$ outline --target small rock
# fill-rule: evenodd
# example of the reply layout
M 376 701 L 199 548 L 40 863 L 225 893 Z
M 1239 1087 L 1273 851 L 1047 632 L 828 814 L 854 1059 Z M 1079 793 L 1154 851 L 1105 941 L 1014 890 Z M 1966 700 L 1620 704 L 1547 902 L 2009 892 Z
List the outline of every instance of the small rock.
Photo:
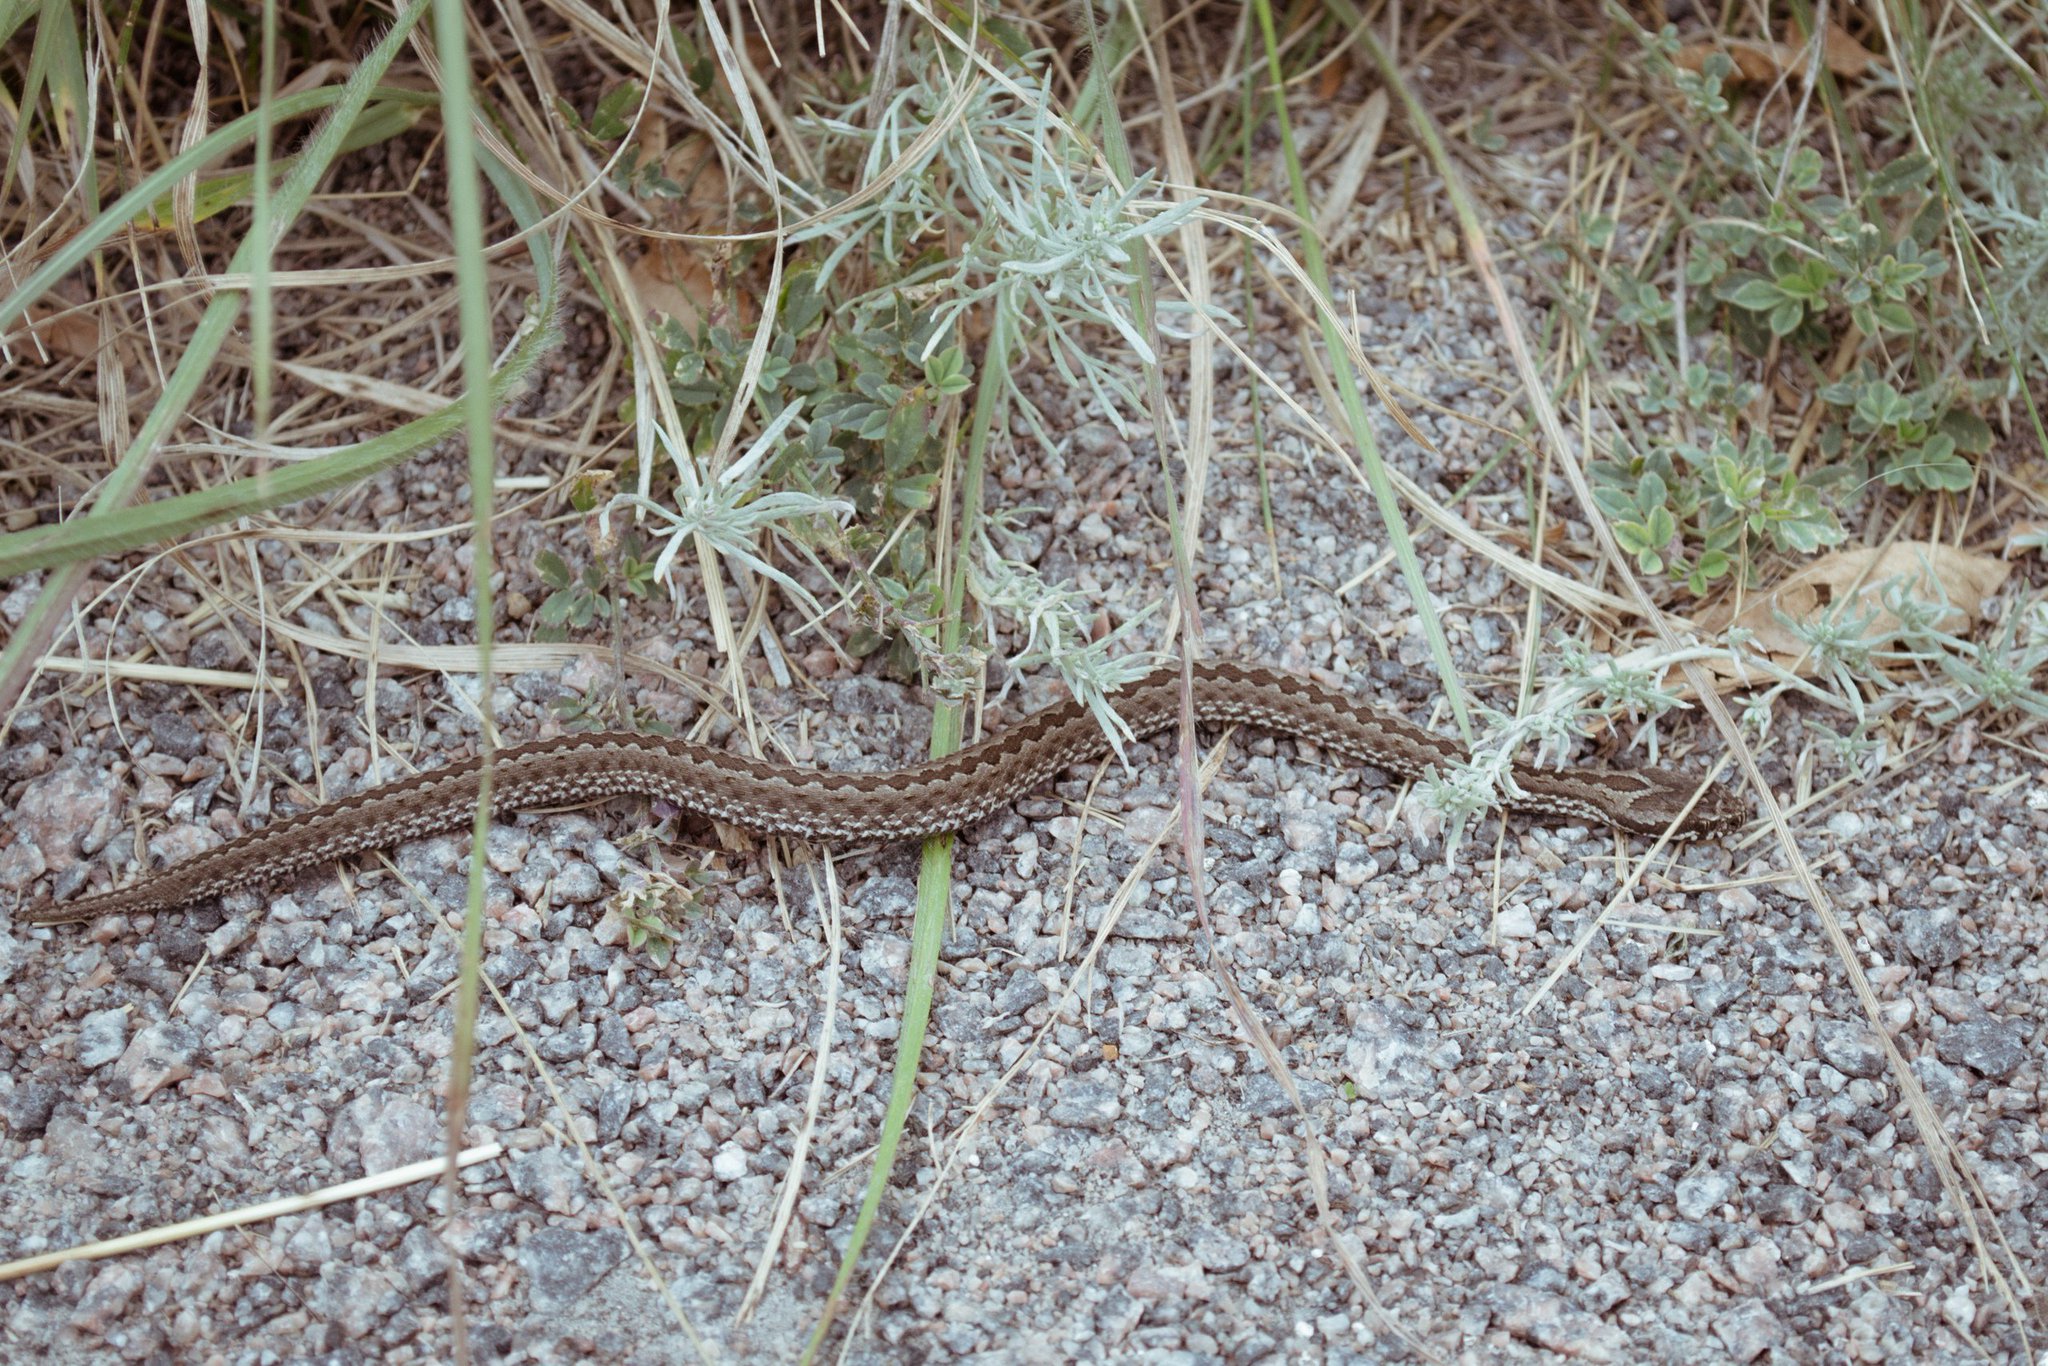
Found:
M 76 1057 L 79 1064 L 89 1070 L 97 1069 L 121 1057 L 126 1047 L 129 1010 L 123 1006 L 89 1013 L 81 1022 Z
M 597 869 L 588 862 L 572 860 L 561 867 L 554 876 L 550 885 L 551 892 L 558 899 L 572 903 L 581 904 L 596 900 L 602 893 L 602 885 Z
M 1726 1203 L 1733 1193 L 1735 1184 L 1733 1178 L 1717 1170 L 1708 1169 L 1693 1174 L 1681 1180 L 1676 1186 L 1676 1204 L 1681 1217 L 1692 1222 L 1700 1222 Z
M 588 1292 L 627 1256 L 628 1246 L 623 1234 L 609 1229 L 585 1233 L 555 1226 L 540 1229 L 519 1248 L 514 1256 L 529 1278 L 531 1307 L 538 1313 L 553 1314 L 579 1307 Z
M 407 1233 L 398 1250 L 395 1267 L 413 1298 L 422 1297 L 442 1283 L 452 1258 L 447 1248 L 424 1225 L 414 1225 Z
M 544 1060 L 554 1063 L 566 1063 L 587 1058 L 595 1051 L 597 1042 L 597 1026 L 588 1020 L 544 1036 L 537 1049 Z
M 1939 1111 L 1959 1112 L 1968 1102 L 1968 1084 L 1960 1074 L 1931 1054 L 1923 1053 L 1911 1062 L 1913 1072 L 1920 1082 L 1931 1104 Z
M 576 1210 L 583 1196 L 584 1182 L 579 1163 L 573 1155 L 559 1148 L 550 1147 L 515 1154 L 509 1166 L 510 1179 L 515 1192 L 551 1213 L 568 1215 Z
M 1246 1078 L 1243 1090 L 1243 1106 L 1246 1114 L 1260 1118 L 1286 1118 L 1295 1115 L 1295 1106 L 1284 1087 L 1269 1073 L 1261 1072 Z M 1296 1072 L 1295 1079 L 1303 1106 L 1311 1110 L 1334 1095 L 1334 1090 L 1330 1085 Z
M 191 1065 L 199 1050 L 200 1042 L 198 1032 L 180 1019 L 151 1025 L 137 1033 L 122 1055 L 114 1074 L 116 1082 L 126 1088 L 132 1101 L 138 1105 L 163 1087 L 192 1076 Z
M 13 822 L 18 832 L 38 848 L 46 868 L 59 874 L 76 864 L 81 839 L 98 822 L 112 814 L 120 788 L 104 769 L 89 770 L 68 762 L 44 776 L 28 783 L 15 803 Z
M 18 1084 L 0 1100 L 0 1116 L 6 1119 L 9 1134 L 19 1140 L 41 1133 L 47 1125 L 62 1093 L 58 1087 L 48 1082 L 29 1080 Z
M 135 1267 L 123 1262 L 115 1262 L 99 1270 L 87 1284 L 68 1320 L 69 1327 L 80 1335 L 103 1337 L 122 1316 L 136 1292 L 142 1285 L 142 1273 Z
M 1991 1079 L 2002 1080 L 2012 1076 L 2028 1060 L 2024 1039 L 2017 1029 L 1999 1020 L 1985 1018 L 1965 1021 L 1943 1031 L 1936 1038 L 1936 1053 L 1942 1061 L 1962 1064 Z
M 711 1164 L 714 1176 L 723 1181 L 736 1181 L 748 1173 L 747 1153 L 736 1145 L 728 1143 L 713 1156 Z
M 244 657 L 241 648 L 231 633 L 224 628 L 205 633 L 194 639 L 187 652 L 186 663 L 193 669 L 217 670 L 226 668 L 238 662 Z
M 1249 1261 L 1249 1248 L 1245 1242 L 1213 1228 L 1206 1228 L 1196 1233 L 1191 1246 L 1191 1250 L 1197 1262 L 1206 1270 L 1212 1272 L 1228 1272 L 1243 1268 Z
M 1868 1028 L 1862 1024 L 1846 1021 L 1825 1021 L 1816 1026 L 1815 1037 L 1816 1051 L 1824 1061 L 1846 1075 L 1854 1077 L 1873 1078 L 1883 1075 L 1887 1066 L 1886 1054 Z
M 1715 1316 L 1712 1329 L 1721 1338 L 1733 1360 L 1738 1363 L 1751 1362 L 1784 1340 L 1784 1326 L 1762 1302 L 1751 1299 Z
M 1048 999 L 1049 991 L 1035 974 L 1027 970 L 1020 970 L 1013 973 L 995 1001 L 996 1012 L 1002 1016 L 1017 1016 Z
M 1068 1080 L 1060 1089 L 1060 1098 L 1047 1113 L 1050 1122 L 1061 1126 L 1107 1132 L 1123 1112 L 1116 1087 L 1113 1083 Z
M 150 718 L 148 726 L 149 734 L 156 749 L 183 759 L 193 759 L 205 751 L 205 738 L 195 725 L 182 714 L 173 712 L 160 712 Z
M 1785 1183 L 1768 1188 L 1754 1203 L 1756 1214 L 1766 1224 L 1794 1225 L 1804 1223 L 1814 1217 L 1820 1207 L 1820 1200 L 1810 1192 L 1796 1185 Z
M 1526 940 L 1535 938 L 1537 927 L 1532 910 L 1526 905 L 1511 903 L 1501 909 L 1495 921 L 1495 927 L 1501 938 Z
M 604 1056 L 623 1067 L 636 1069 L 639 1064 L 639 1055 L 621 1018 L 615 1013 L 608 1013 L 599 1025 L 598 1044 Z
M 371 1175 L 423 1160 L 434 1155 L 444 1135 L 440 1122 L 424 1105 L 404 1097 L 388 1097 L 381 1100 L 366 1097 L 364 1102 L 371 1110 L 361 1124 L 359 1149 L 365 1175 Z
M 493 824 L 488 831 L 486 841 L 486 859 L 490 866 L 501 875 L 509 876 L 521 870 L 532 847 L 532 837 L 520 827 Z
M 565 980 L 546 984 L 537 991 L 538 1003 L 544 1020 L 550 1025 L 559 1025 L 580 1005 L 580 985 L 577 981 Z
M 337 1260 L 326 1263 L 319 1269 L 318 1278 L 305 1295 L 307 1307 L 322 1322 L 333 1324 L 347 1340 L 363 1338 L 405 1306 L 394 1283 L 385 1271 Z
M 1963 955 L 1964 949 L 1957 910 L 1952 905 L 1902 910 L 1899 920 L 1900 935 L 1908 952 L 1920 962 L 1933 968 L 1953 964 Z

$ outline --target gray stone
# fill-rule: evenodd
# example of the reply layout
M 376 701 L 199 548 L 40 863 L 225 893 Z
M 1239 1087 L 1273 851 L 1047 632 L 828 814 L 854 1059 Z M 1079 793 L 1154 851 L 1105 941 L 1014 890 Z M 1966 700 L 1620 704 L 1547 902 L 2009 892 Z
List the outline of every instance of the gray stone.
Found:
M 88 1013 L 80 1023 L 76 1057 L 79 1064 L 88 1069 L 97 1069 L 121 1057 L 126 1047 L 129 1009 L 118 1007 Z
M 537 992 L 538 1003 L 544 1020 L 548 1025 L 560 1025 L 580 1004 L 580 984 L 572 979 L 544 984 Z
M 307 1306 L 319 1319 L 334 1324 L 347 1339 L 361 1338 L 373 1330 L 379 1323 L 403 1307 L 403 1300 L 389 1275 L 380 1269 L 356 1266 L 344 1262 L 330 1262 L 320 1268 L 318 1279 L 306 1295 Z
M 560 900 L 580 904 L 595 900 L 602 894 L 602 884 L 598 871 L 592 864 L 579 860 L 573 860 L 563 865 L 555 874 L 550 885 L 553 895 Z
M 574 1155 L 559 1148 L 550 1147 L 514 1154 L 509 1164 L 509 1174 L 512 1186 L 518 1194 L 551 1213 L 572 1214 L 580 1203 L 584 1190 L 584 1182 L 579 1162 Z
M 1681 1217 L 1693 1222 L 1703 1221 L 1727 1202 L 1734 1192 L 1735 1184 L 1732 1177 L 1717 1170 L 1709 1168 L 1690 1175 L 1678 1182 L 1676 1189 L 1676 1204 Z
M 62 1092 L 56 1085 L 42 1081 L 30 1080 L 18 1084 L 0 1100 L 0 1116 L 6 1119 L 9 1134 L 18 1139 L 31 1137 L 42 1132 L 47 1125 Z
M 1968 1083 L 1960 1074 L 1932 1054 L 1923 1053 L 1911 1062 L 1912 1069 L 1931 1102 L 1937 1110 L 1958 1111 L 1968 1102 Z
M 2023 1037 L 2018 1029 L 1999 1020 L 1985 1018 L 1965 1021 L 1942 1031 L 1936 1038 L 1936 1054 L 1945 1062 L 1962 1064 L 1984 1076 L 1997 1080 L 2009 1079 L 2028 1059 Z
M 1191 1244 L 1191 1250 L 1195 1259 L 1205 1270 L 1213 1272 L 1228 1272 L 1243 1268 L 1249 1260 L 1249 1248 L 1245 1242 L 1213 1228 L 1205 1228 L 1196 1233 Z
M 442 1284 L 452 1258 L 447 1248 L 425 1226 L 415 1225 L 406 1234 L 398 1250 L 396 1268 L 412 1297 L 418 1298 Z
M 587 1293 L 627 1256 L 628 1245 L 622 1233 L 611 1229 L 583 1232 L 548 1226 L 537 1231 L 514 1254 L 529 1280 L 531 1306 L 536 1312 L 552 1314 L 575 1308 Z
M 1957 911 L 1952 905 L 1903 910 L 1899 918 L 1900 935 L 1908 952 L 1919 962 L 1932 967 L 1948 966 L 1962 957 L 1964 950 Z
M 180 1020 L 155 1023 L 138 1032 L 125 1050 L 113 1074 L 117 1085 L 125 1087 L 132 1102 L 141 1103 L 163 1087 L 189 1077 L 200 1046 L 199 1034 L 192 1026 Z
M 1108 1131 L 1123 1112 L 1115 1083 L 1070 1079 L 1061 1086 L 1058 1099 L 1048 1113 L 1049 1121 L 1060 1126 Z
M 1815 1048 L 1823 1060 L 1847 1076 L 1873 1078 L 1882 1075 L 1887 1069 L 1886 1055 L 1871 1031 L 1861 1023 L 1845 1021 L 1823 1021 L 1815 1028 Z
M 1253 1117 L 1279 1119 L 1295 1115 L 1295 1103 L 1274 1076 L 1263 1071 L 1245 1078 L 1242 1101 L 1245 1112 Z M 1331 1086 L 1297 1071 L 1294 1078 L 1303 1106 L 1311 1110 L 1336 1094 Z
M 564 1063 L 589 1058 L 596 1049 L 597 1029 L 596 1024 L 586 1021 L 544 1036 L 536 1049 L 547 1062 Z
M 204 736 L 193 723 L 181 714 L 173 712 L 160 712 L 150 718 L 148 731 L 156 750 L 188 760 L 199 756 L 206 749 Z
M 187 652 L 186 663 L 193 669 L 217 670 L 226 668 L 244 658 L 241 648 L 230 631 L 219 629 L 201 635 L 194 639 Z
M 432 1112 L 418 1102 L 403 1097 L 366 1097 L 356 1104 L 368 1108 L 367 1116 L 358 1110 L 361 1125 L 359 1147 L 364 1173 L 368 1175 L 390 1170 L 434 1156 L 444 1136 L 443 1127 Z
M 1784 1326 L 1762 1302 L 1751 1299 L 1713 1317 L 1713 1330 L 1725 1345 L 1733 1361 L 1744 1364 L 1757 1358 L 1784 1341 Z
M 598 1044 L 604 1056 L 623 1067 L 637 1068 L 639 1064 L 638 1050 L 634 1046 L 629 1032 L 618 1014 L 609 1012 L 599 1025 Z
M 1766 1224 L 1794 1225 L 1806 1222 L 1818 1212 L 1821 1202 L 1814 1194 L 1794 1184 L 1785 1183 L 1769 1187 L 1753 1204 L 1759 1218 Z
M 1049 995 L 1048 990 L 1035 974 L 1027 970 L 1013 972 L 995 1002 L 995 1009 L 1000 1016 L 1020 1016 L 1031 1007 L 1046 1001 Z

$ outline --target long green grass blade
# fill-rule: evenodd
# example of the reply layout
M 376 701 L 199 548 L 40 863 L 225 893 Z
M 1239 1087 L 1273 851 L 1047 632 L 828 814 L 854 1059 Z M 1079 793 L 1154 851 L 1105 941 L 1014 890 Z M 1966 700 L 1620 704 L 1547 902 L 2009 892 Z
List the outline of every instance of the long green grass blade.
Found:
M 151 224 L 159 200 L 166 205 L 172 189 L 179 180 L 253 140 L 261 112 L 252 111 L 228 123 L 149 174 L 73 236 L 0 301 L 0 332 L 18 322 L 29 306 L 79 267 L 94 250 L 136 223 Z M 349 86 L 328 86 L 280 98 L 273 103 L 272 118 L 279 123 L 334 106 L 348 94 Z M 438 99 L 430 92 L 376 86 L 370 93 L 376 104 L 347 120 L 343 148 L 347 148 L 359 122 L 376 119 L 388 105 L 434 106 Z
M 444 142 L 462 345 L 463 398 L 451 410 L 459 413 L 467 442 L 471 493 L 472 590 L 477 628 L 481 770 L 472 826 L 472 842 L 446 1093 L 447 1160 L 441 1185 L 451 1215 L 461 1199 L 458 1168 L 474 1066 L 475 1025 L 480 995 L 487 850 L 495 772 L 496 732 L 493 724 L 491 654 L 494 633 L 491 526 L 495 469 L 491 422 L 496 403 L 491 390 L 490 354 L 492 334 L 473 96 L 462 0 L 433 0 L 435 39 L 441 55 Z M 459 1259 L 451 1259 L 447 1271 L 455 1357 L 466 1366 L 470 1357 L 463 1306 L 465 1292 Z
M 888 1186 L 896 1151 L 916 1095 L 916 1080 L 934 994 L 939 954 L 949 917 L 954 836 L 931 838 L 923 846 L 902 1021 L 888 1102 L 866 1191 L 825 1307 L 800 1360 L 806 1366 L 814 1360 L 829 1333 Z M 979 537 L 987 454 L 1003 375 L 1009 362 L 1011 323 L 1000 306 L 994 313 L 979 375 L 963 470 L 959 526 L 942 610 L 941 647 L 949 652 L 959 649 L 965 634 L 967 562 Z M 965 734 L 965 711 L 961 703 L 949 702 L 935 707 L 930 750 L 932 758 L 942 758 L 959 750 Z
M 1464 692 L 1399 501 L 1387 472 L 1363 403 L 1358 377 L 1352 367 L 1331 309 L 1316 310 L 1333 383 L 1393 551 L 1421 623 L 1429 649 L 1461 736 L 1470 743 L 1472 728 Z M 1280 63 L 1280 46 L 1269 0 L 1253 0 L 1264 45 L 1273 104 L 1296 214 L 1302 224 L 1303 265 L 1315 286 L 1335 307 L 1320 238 L 1314 227 L 1315 211 L 1287 113 L 1284 75 Z
M 81 528 L 119 513 L 144 480 L 158 445 L 189 404 L 242 306 L 242 291 L 222 290 L 211 300 L 152 409 L 136 431 L 126 452 L 102 485 L 94 505 L 77 521 Z M 333 110 L 277 193 L 277 213 L 280 226 L 296 219 L 345 135 L 375 90 L 377 79 L 398 54 L 410 29 L 424 9 L 427 0 L 413 0 L 380 42 L 372 48 L 333 102 Z M 85 560 L 69 555 L 53 559 L 38 559 L 28 566 L 62 566 L 50 579 L 0 655 L 0 701 L 12 700 L 24 685 L 32 657 L 51 636 L 55 621 L 69 606 L 85 574 Z M 256 254 L 273 246 L 250 237 L 242 242 L 231 261 L 231 271 L 246 271 Z M 126 222 L 120 213 L 101 214 L 98 224 Z M 23 307 L 40 293 L 23 288 Z M 5 309 L 0 307 L 0 329 L 6 325 Z

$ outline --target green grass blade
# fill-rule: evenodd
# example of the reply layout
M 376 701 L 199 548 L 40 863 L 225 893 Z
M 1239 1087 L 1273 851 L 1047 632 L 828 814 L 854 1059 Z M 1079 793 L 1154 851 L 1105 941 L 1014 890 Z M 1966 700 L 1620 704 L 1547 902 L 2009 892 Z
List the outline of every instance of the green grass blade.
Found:
M 494 459 L 490 357 L 492 337 L 474 106 L 462 0 L 433 0 L 435 41 L 441 56 L 444 142 L 458 298 L 463 396 L 449 411 L 459 413 L 467 442 L 471 497 L 472 594 L 474 599 L 480 708 L 479 749 L 481 768 L 475 807 L 446 1093 L 447 1160 L 442 1183 L 447 1213 L 453 1215 L 461 1203 L 458 1168 L 473 1072 L 485 912 L 486 863 L 496 751 L 491 660 L 494 629 L 491 572 Z M 447 1273 L 453 1344 L 457 1361 L 469 1361 L 461 1259 L 450 1258 Z
M 800 1360 L 806 1365 L 814 1360 L 832 1326 L 888 1185 L 896 1150 L 916 1094 L 916 1082 L 935 986 L 938 958 L 949 916 L 954 838 L 949 835 L 929 840 L 923 845 L 904 1007 L 890 1094 L 866 1191 L 825 1308 Z M 942 611 L 941 644 L 946 651 L 958 650 L 965 634 L 967 563 L 980 532 L 986 457 L 1010 351 L 1011 323 L 999 305 L 994 313 L 978 379 L 963 472 L 959 524 Z M 965 734 L 965 709 L 961 703 L 945 702 L 935 707 L 930 752 L 935 759 L 958 751 Z
M 0 332 L 18 322 L 28 307 L 81 265 L 95 249 L 125 231 L 132 222 L 153 223 L 159 200 L 166 205 L 161 221 L 168 222 L 168 197 L 177 181 L 253 140 L 261 112 L 252 111 L 227 124 L 141 179 L 111 206 L 63 244 L 0 303 Z M 348 95 L 350 86 L 332 86 L 298 93 L 274 101 L 271 116 L 279 123 L 331 107 Z M 371 92 L 377 102 L 375 109 L 347 121 L 351 137 L 361 118 L 373 118 L 390 105 L 432 106 L 437 100 L 432 93 L 378 86 Z
M 1336 326 L 1335 305 L 1319 236 L 1314 227 L 1315 211 L 1287 113 L 1284 76 L 1279 59 L 1279 42 L 1269 0 L 1254 0 L 1266 56 L 1266 64 L 1295 211 L 1302 224 L 1303 264 L 1311 280 L 1332 306 L 1317 311 L 1332 380 L 1390 542 L 1424 631 L 1434 663 L 1461 736 L 1469 743 L 1473 732 L 1464 692 L 1397 496 L 1388 475 L 1363 403 L 1359 383 Z
M 118 513 L 141 484 L 161 440 L 188 405 L 241 308 L 242 291 L 221 290 L 211 299 L 178 363 L 123 456 L 101 486 L 99 497 L 79 521 L 83 526 Z M 396 56 L 427 0 L 414 0 L 342 88 L 331 113 L 277 193 L 279 224 L 295 220 L 335 153 L 341 138 L 376 88 L 376 80 Z M 33 657 L 51 637 L 56 619 L 68 608 L 86 572 L 84 559 L 66 557 L 38 563 L 63 566 L 47 583 L 0 657 L 0 702 L 10 701 L 24 687 Z M 231 271 L 246 271 L 256 253 L 270 248 L 252 237 L 244 240 L 232 258 Z M 121 214 L 102 214 L 97 224 L 124 222 Z M 0 310 L 0 327 L 6 326 L 4 310 Z
M 217 524 L 344 487 L 390 467 L 458 430 L 464 421 L 459 401 L 348 449 L 211 488 L 0 537 L 0 578 L 115 555 L 194 533 Z M 553 323 L 559 281 L 552 252 L 545 243 L 528 239 L 539 290 L 530 309 L 535 320 L 489 383 L 489 402 L 495 409 L 526 380 L 557 338 Z M 486 154 L 483 168 L 523 229 L 539 221 L 543 213 L 524 182 Z

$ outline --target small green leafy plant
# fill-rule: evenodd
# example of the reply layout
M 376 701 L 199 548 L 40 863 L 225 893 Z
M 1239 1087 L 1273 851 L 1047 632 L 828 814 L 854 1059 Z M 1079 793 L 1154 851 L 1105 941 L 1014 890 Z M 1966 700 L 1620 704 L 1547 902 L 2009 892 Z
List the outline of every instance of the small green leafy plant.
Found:
M 1843 480 L 1839 470 L 1824 470 L 1800 477 L 1764 433 L 1753 430 L 1742 444 L 1718 430 L 1704 446 L 1677 439 L 1660 441 L 1635 455 L 1619 444 L 1608 459 L 1594 463 L 1589 471 L 1595 499 L 1611 522 L 1618 542 L 1645 575 L 1668 574 L 1699 597 L 1739 567 L 1749 567 L 1764 548 L 1806 555 L 1842 540 L 1844 532 L 1826 495 Z M 1699 364 L 1689 367 L 1682 395 L 1663 393 L 1644 403 L 1647 411 L 1666 403 L 1677 409 L 1709 413 L 1748 395 L 1753 386 L 1737 385 L 1724 373 Z
M 1941 289 L 1950 263 L 1937 248 L 1944 228 L 1935 161 L 1909 149 L 1832 185 L 1828 162 L 1814 145 L 1771 145 L 1740 118 L 1726 89 L 1733 63 L 1714 53 L 1694 72 L 1676 65 L 1677 32 L 1643 36 L 1648 67 L 1677 91 L 1704 162 L 1670 181 L 1687 187 L 1681 279 L 1668 281 L 1656 271 L 1615 281 L 1615 320 L 1634 331 L 1660 365 L 1643 384 L 1642 413 L 1665 421 L 1615 449 L 1592 469 L 1596 497 L 1641 572 L 1666 575 L 1697 596 L 1736 578 L 1753 583 L 1762 554 L 1808 555 L 1843 538 L 1840 515 L 1859 497 L 1887 488 L 1910 494 L 1959 494 L 1971 488 L 1994 435 L 1981 413 L 2003 384 L 1962 377 L 1954 361 L 1970 352 L 1970 323 Z M 1810 444 L 1787 449 L 1755 419 L 1762 375 L 1775 380 L 1774 403 L 1789 389 L 1814 410 Z M 1611 238 L 1613 223 L 1601 219 L 1586 231 Z M 1682 366 L 1670 359 L 1682 344 L 1691 353 Z
M 619 893 L 611 907 L 625 929 L 629 952 L 644 952 L 657 967 L 667 967 L 676 946 L 687 936 L 689 922 L 704 914 L 703 889 L 713 882 L 713 874 L 701 867 L 678 876 L 658 871 L 650 874 L 646 884 Z
M 599 480 L 586 477 L 577 481 L 570 490 L 570 505 L 585 516 L 585 531 L 592 541 L 593 557 L 579 569 L 573 568 L 561 555 L 545 549 L 535 556 L 534 574 L 550 592 L 536 613 L 539 639 L 561 640 L 600 621 L 612 621 L 623 594 L 644 599 L 654 579 L 655 561 L 647 557 L 644 541 L 632 529 L 615 536 L 600 528 L 593 515 L 600 505 Z

